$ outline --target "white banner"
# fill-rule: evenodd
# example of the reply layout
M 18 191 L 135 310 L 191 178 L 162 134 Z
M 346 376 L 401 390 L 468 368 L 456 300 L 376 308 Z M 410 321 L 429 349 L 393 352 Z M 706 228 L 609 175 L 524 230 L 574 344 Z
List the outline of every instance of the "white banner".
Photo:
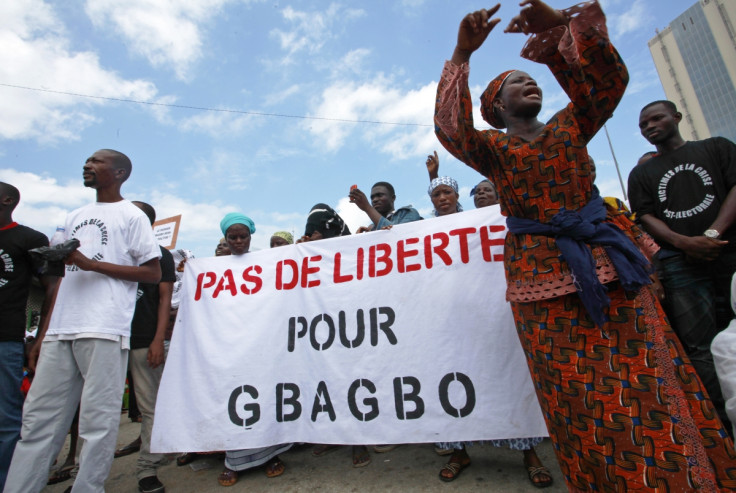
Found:
M 211 451 L 250 448 L 290 442 L 341 444 L 409 443 L 548 436 L 505 296 L 502 255 L 506 228 L 497 206 L 396 226 L 392 229 L 265 250 L 238 256 L 192 259 L 186 265 L 182 299 L 157 401 L 152 449 L 158 452 Z

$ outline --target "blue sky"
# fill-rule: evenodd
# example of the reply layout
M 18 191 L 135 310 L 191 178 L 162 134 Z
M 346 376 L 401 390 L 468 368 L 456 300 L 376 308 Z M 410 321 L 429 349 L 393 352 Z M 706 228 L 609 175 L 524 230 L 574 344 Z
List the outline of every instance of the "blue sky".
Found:
M 467 191 L 482 178 L 446 153 L 434 136 L 432 122 L 436 86 L 444 61 L 451 56 L 461 18 L 484 5 L 466 1 L 415 0 L 335 3 L 271 0 L 71 0 L 67 1 L 17 0 L 0 2 L 0 179 L 18 186 L 23 197 L 13 219 L 51 235 L 68 211 L 94 200 L 94 193 L 82 186 L 81 169 L 86 157 L 99 148 L 114 148 L 131 156 L 134 168 L 122 191 L 125 198 L 150 202 L 162 218 L 182 213 L 178 247 L 192 249 L 196 256 L 211 256 L 220 237 L 219 222 L 225 213 L 238 210 L 252 217 L 257 226 L 251 249 L 266 248 L 272 232 L 286 229 L 301 235 L 309 208 L 318 201 L 331 204 L 354 229 L 370 220 L 346 198 L 352 183 L 367 192 L 375 181 L 387 180 L 397 188 L 397 206 L 412 204 L 427 218 L 432 208 L 427 193 L 426 155 L 437 149 L 440 156 L 440 173 L 455 177 L 461 185 L 461 203 L 473 207 Z M 602 0 L 610 35 L 629 69 L 632 78 L 622 102 L 607 126 L 625 180 L 640 155 L 651 148 L 637 129 L 638 112 L 645 103 L 665 97 L 646 43 L 695 0 L 671 0 L 663 12 L 663 3 L 639 0 Z M 475 104 L 488 81 L 504 69 L 517 68 L 530 72 L 544 90 L 543 120 L 564 106 L 567 100 L 546 68 L 518 57 L 526 36 L 501 32 L 518 10 L 517 2 L 504 2 L 498 15 L 503 21 L 472 59 L 470 82 Z M 588 147 L 598 166 L 598 184 L 603 194 L 623 197 L 605 134 L 601 131 Z M 553 0 L 550 5 L 562 9 L 570 3 Z

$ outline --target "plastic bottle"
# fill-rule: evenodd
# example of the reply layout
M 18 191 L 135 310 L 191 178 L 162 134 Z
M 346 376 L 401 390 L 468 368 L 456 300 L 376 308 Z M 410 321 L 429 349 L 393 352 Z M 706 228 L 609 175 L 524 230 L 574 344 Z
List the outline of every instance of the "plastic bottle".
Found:
M 56 231 L 50 240 L 49 245 L 53 247 L 64 242 L 65 236 L 65 228 L 61 226 L 56 227 Z

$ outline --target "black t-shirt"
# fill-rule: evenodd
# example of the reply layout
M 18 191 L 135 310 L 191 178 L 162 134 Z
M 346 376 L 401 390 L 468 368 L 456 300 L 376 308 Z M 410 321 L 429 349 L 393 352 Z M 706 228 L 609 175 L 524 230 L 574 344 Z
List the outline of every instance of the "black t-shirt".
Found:
M 633 169 L 628 180 L 629 198 L 632 209 L 640 217 L 648 213 L 663 221 L 672 231 L 685 236 L 700 236 L 708 229 L 716 218 L 723 202 L 732 187 L 736 186 L 736 144 L 720 136 L 701 141 L 688 142 L 683 146 L 671 152 L 656 156 Z M 736 249 L 736 226 L 722 233 L 722 239 L 730 241 L 725 248 L 730 251 Z M 669 250 L 678 251 L 671 245 L 657 239 L 660 246 Z
M 149 347 L 155 335 L 158 317 L 159 299 L 159 283 L 138 283 L 137 300 L 134 314 L 131 326 L 131 349 L 139 349 Z M 175 267 L 172 254 L 167 250 L 160 246 L 162 255 L 160 259 L 159 258 L 162 274 L 160 282 L 173 282 L 176 280 L 175 273 Z
M 28 250 L 49 245 L 49 240 L 44 234 L 25 226 L 15 224 L 8 228 L 0 230 L 0 341 L 4 342 L 13 341 L 23 341 L 25 337 L 26 319 L 26 306 L 32 276 L 36 275 L 38 271 L 37 267 L 32 260 Z

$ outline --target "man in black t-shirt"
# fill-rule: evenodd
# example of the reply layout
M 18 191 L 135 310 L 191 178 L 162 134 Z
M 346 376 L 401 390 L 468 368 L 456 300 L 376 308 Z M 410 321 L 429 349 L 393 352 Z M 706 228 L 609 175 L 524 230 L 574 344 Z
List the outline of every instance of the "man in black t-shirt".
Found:
M 16 187 L 0 181 L 0 381 L 0 492 L 4 487 L 7 473 L 16 443 L 20 435 L 23 399 L 21 391 L 21 382 L 23 377 L 24 347 L 26 324 L 26 306 L 32 277 L 37 275 L 38 270 L 27 250 L 49 245 L 49 240 L 45 235 L 28 227 L 20 225 L 13 221 L 12 214 L 20 199 L 20 193 Z M 46 298 L 42 306 L 41 317 L 46 317 L 51 299 L 50 295 L 51 289 L 57 278 L 43 275 L 40 279 L 46 290 Z
M 165 359 L 164 338 L 169 319 L 175 274 L 175 266 L 172 254 L 162 247 L 160 262 L 162 275 L 159 283 L 138 283 L 136 307 L 131 325 L 129 368 L 133 379 L 137 403 L 142 416 L 141 435 L 137 440 L 116 452 L 116 456 L 126 455 L 125 450 L 140 449 L 136 472 L 140 491 L 148 493 L 157 493 L 166 490 L 157 477 L 157 469 L 165 460 L 165 454 L 154 454 L 150 452 L 150 444 L 157 394 L 163 371 Z M 156 215 L 154 208 L 145 202 L 133 201 L 148 217 L 153 226 Z
M 657 148 L 657 153 L 648 161 L 634 168 L 629 176 L 629 197 L 632 208 L 641 222 L 662 248 L 654 258 L 658 274 L 665 290 L 664 308 L 673 327 L 705 386 L 726 427 L 730 431 L 720 387 L 715 374 L 710 347 L 714 336 L 726 327 L 733 316 L 729 302 L 731 277 L 736 269 L 736 193 L 736 145 L 727 139 L 718 137 L 687 143 L 680 135 L 678 126 L 682 116 L 671 101 L 656 101 L 644 107 L 640 113 L 639 124 L 642 135 Z

